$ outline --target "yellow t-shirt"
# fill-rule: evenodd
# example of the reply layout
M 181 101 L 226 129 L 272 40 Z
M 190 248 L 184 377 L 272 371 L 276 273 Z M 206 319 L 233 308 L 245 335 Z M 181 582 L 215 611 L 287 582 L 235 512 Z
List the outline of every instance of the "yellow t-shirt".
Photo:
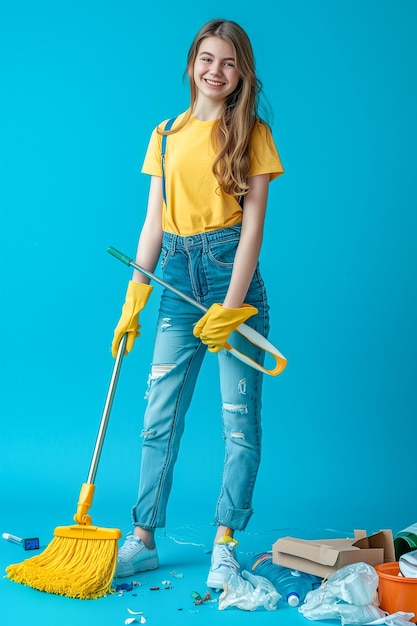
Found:
M 166 136 L 165 170 L 167 205 L 164 204 L 162 226 L 165 231 L 185 236 L 234 225 L 242 221 L 242 208 L 236 198 L 222 191 L 212 171 L 212 165 L 215 155 L 211 140 L 211 132 L 215 121 L 200 121 L 192 116 L 185 126 L 179 132 Z M 283 168 L 269 128 L 265 125 L 259 123 L 255 128 L 251 144 L 251 163 L 249 176 L 264 174 L 270 174 L 270 181 L 283 173 Z M 161 147 L 162 137 L 155 129 L 152 133 L 142 169 L 142 173 L 162 177 L 161 158 Z M 176 120 L 173 129 L 179 124 L 187 113 L 183 113 Z M 165 127 L 165 121 L 160 127 Z

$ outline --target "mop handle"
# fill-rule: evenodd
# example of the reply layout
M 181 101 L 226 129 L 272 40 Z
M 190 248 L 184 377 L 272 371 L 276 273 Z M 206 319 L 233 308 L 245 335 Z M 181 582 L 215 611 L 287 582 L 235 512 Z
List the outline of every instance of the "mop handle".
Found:
M 121 339 L 112 372 L 104 407 L 93 453 L 88 476 L 86 483 L 90 485 L 94 484 L 103 445 L 112 407 L 117 384 L 119 377 L 128 334 L 126 332 Z
M 281 373 L 286 367 L 287 361 L 280 351 L 262 335 L 246 324 L 240 324 L 236 330 L 253 344 L 259 347 L 272 356 L 275 361 L 275 367 L 269 370 L 232 346 L 226 343 L 225 348 L 238 359 L 250 366 L 264 373 L 275 376 Z M 113 256 L 125 264 L 134 268 L 146 276 L 173 292 L 186 301 L 202 311 L 207 312 L 206 307 L 157 276 L 136 264 L 131 258 L 110 246 L 107 251 Z

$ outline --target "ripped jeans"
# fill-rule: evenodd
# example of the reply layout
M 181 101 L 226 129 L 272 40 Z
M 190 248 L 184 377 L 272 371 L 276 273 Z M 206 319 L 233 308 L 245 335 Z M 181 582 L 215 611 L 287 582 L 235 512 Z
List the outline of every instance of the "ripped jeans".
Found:
M 165 526 L 167 504 L 172 485 L 173 473 L 185 424 L 185 416 L 190 404 L 199 372 L 207 347 L 193 335 L 193 326 L 204 313 L 165 288 L 161 298 L 154 348 L 153 361 L 149 382 L 142 440 L 142 456 L 138 500 L 132 511 L 133 523 L 147 530 Z M 222 482 L 213 523 L 244 531 L 252 514 L 252 497 L 261 455 L 261 395 L 263 374 L 223 350 L 218 355 L 222 404 L 222 417 L 225 452 Z M 229 285 L 236 250 L 240 235 L 240 225 L 186 237 L 163 233 L 161 265 L 164 280 L 207 307 L 214 303 L 223 301 Z M 255 272 L 245 301 L 258 309 L 258 313 L 246 322 L 266 337 L 269 330 L 269 309 L 264 286 L 258 267 Z M 232 345 L 259 363 L 263 363 L 263 351 L 244 339 L 236 332 L 228 339 Z

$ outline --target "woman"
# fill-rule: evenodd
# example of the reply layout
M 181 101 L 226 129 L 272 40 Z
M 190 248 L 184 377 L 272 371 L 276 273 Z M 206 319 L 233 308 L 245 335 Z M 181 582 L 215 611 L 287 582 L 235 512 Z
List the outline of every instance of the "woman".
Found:
M 246 32 L 233 21 L 211 20 L 200 29 L 189 50 L 187 68 L 191 94 L 190 108 L 175 119 L 171 130 L 164 130 L 165 124 L 155 129 L 151 137 L 142 171 L 151 176 L 147 213 L 139 238 L 136 263 L 152 273 L 162 252 L 163 279 L 209 308 L 202 318 L 197 309 L 168 290 L 162 291 L 144 421 L 142 459 L 138 500 L 132 511 L 134 530 L 120 549 L 116 575 L 122 577 L 158 567 L 159 561 L 154 538 L 155 528 L 165 527 L 165 514 L 186 414 L 206 350 L 218 352 L 225 451 L 223 477 L 214 522 L 217 527 L 207 585 L 219 589 L 223 587 L 224 576 L 240 570 L 234 551 L 234 532 L 244 530 L 252 514 L 252 496 L 260 459 L 261 439 L 260 421 L 262 374 L 230 355 L 224 348 L 229 335 L 244 321 L 266 336 L 269 329 L 268 303 L 258 264 L 263 232 L 269 182 L 284 172 L 268 125 L 259 118 L 257 108 L 260 85 L 255 73 L 252 48 Z M 139 332 L 139 314 L 146 304 L 152 289 L 147 278 L 136 269 L 129 284 L 120 320 L 115 330 L 112 351 L 115 357 L 123 333 L 128 333 L 126 352 L 130 351 Z M 261 349 L 246 344 L 245 353 L 262 363 Z M 161 164 L 162 138 L 166 135 L 165 168 Z M 232 344 L 239 349 L 238 334 Z

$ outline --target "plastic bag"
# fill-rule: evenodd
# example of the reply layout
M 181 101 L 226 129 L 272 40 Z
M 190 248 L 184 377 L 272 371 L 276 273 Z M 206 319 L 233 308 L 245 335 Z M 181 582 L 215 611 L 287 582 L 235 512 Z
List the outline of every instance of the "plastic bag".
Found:
M 386 616 L 385 612 L 371 604 L 367 605 L 357 605 L 334 601 L 329 601 L 311 610 L 304 610 L 305 604 L 298 610 L 303 613 L 305 617 L 312 620 L 339 619 L 342 626 L 346 624 L 359 625 L 364 625 Z
M 379 580 L 376 570 L 371 566 L 363 562 L 359 562 L 343 567 L 331 575 L 329 579 L 324 581 L 319 588 L 311 591 L 306 595 L 305 602 L 312 608 L 330 600 L 344 601 L 349 604 L 362 605 L 372 604 L 377 606 L 379 603 L 377 589 Z
M 382 624 L 389 626 L 412 626 L 410 623 L 413 617 L 415 617 L 414 613 L 409 613 L 401 611 L 391 614 L 386 614 L 384 618 L 379 619 L 369 623 L 370 625 L 375 626 Z
M 261 606 L 268 611 L 276 610 L 278 601 L 281 596 L 276 590 L 270 581 L 263 577 L 254 575 L 245 570 L 240 574 L 231 574 L 225 577 L 224 589 L 219 598 L 218 609 L 223 610 L 231 605 L 241 609 L 249 611 L 254 611 Z
M 363 562 L 359 562 L 344 567 L 337 571 L 317 589 L 309 592 L 306 596 L 304 604 L 298 609 L 305 617 L 312 620 L 333 619 L 340 619 L 342 626 L 349 624 L 363 625 L 386 616 L 385 612 L 378 608 L 379 601 L 377 593 L 378 581 L 378 575 L 373 567 Z

